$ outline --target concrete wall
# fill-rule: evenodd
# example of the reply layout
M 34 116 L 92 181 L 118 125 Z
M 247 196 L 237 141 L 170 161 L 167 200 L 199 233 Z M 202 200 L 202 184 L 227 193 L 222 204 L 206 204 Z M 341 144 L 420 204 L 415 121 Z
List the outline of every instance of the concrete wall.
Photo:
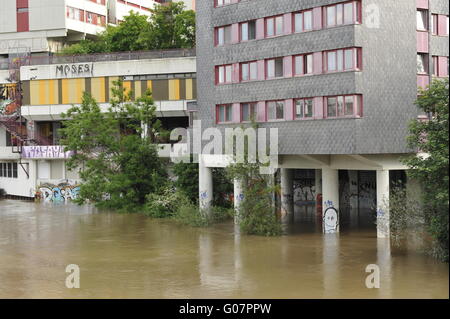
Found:
M 17 28 L 17 24 L 16 5 L 16 0 L 3 0 L 1 4 L 0 17 L 0 33 L 11 32 L 16 32 Z
M 30 176 L 28 178 L 25 172 L 19 164 L 18 167 L 18 178 L 12 178 L 0 177 L 0 188 L 4 189 L 7 194 L 11 195 L 27 197 L 34 197 L 35 190 L 36 186 L 36 170 L 35 165 L 36 161 L 28 161 L 24 160 L 23 163 L 24 167 L 29 167 Z M 1 162 L 5 162 L 5 160 L 0 158 L 0 163 Z M 0 157 L 2 152 L 0 147 Z
M 66 16 L 65 1 L 55 0 L 29 0 L 29 23 L 30 31 L 40 31 L 58 29 L 65 29 L 65 24 Z
M 181 57 L 179 58 L 167 58 L 157 59 L 135 60 L 96 62 L 93 63 L 93 72 L 79 76 L 75 75 L 75 76 L 70 75 L 67 77 L 86 77 L 117 76 L 125 76 L 153 74 L 191 73 L 196 73 L 196 57 Z M 21 81 L 32 80 L 65 78 L 63 76 L 57 76 L 56 68 L 62 64 L 53 64 L 49 65 L 21 66 Z M 84 65 L 87 63 L 75 63 L 76 66 L 80 65 Z M 71 63 L 67 63 L 67 65 L 72 65 Z

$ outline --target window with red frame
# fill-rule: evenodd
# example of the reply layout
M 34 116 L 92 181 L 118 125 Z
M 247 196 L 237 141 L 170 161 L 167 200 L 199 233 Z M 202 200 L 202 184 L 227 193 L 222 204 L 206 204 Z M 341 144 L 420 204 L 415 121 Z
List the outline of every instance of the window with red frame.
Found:
M 232 104 L 224 104 L 222 105 L 218 105 L 216 108 L 216 122 L 219 123 L 228 123 L 233 121 L 233 108 Z
M 326 27 L 332 27 L 342 25 L 352 24 L 360 21 L 360 5 L 359 1 L 352 1 L 350 2 L 342 3 L 324 7 L 325 19 L 325 23 Z
M 275 59 L 270 59 L 266 60 L 266 78 L 268 79 L 279 78 L 283 77 L 284 73 L 283 62 L 283 58 L 273 58 Z
M 306 54 L 302 55 L 294 56 L 294 75 L 298 75 L 296 76 L 303 75 L 312 74 L 313 72 L 313 54 Z
M 231 25 L 227 25 L 229 26 L 225 26 L 216 28 L 215 33 L 215 42 L 216 46 L 219 46 L 231 43 Z
M 258 76 L 257 67 L 257 62 L 255 61 L 251 62 L 243 63 L 240 64 L 241 76 L 241 80 L 244 81 L 250 81 L 257 80 Z
M 275 17 L 266 18 L 265 21 L 265 36 L 268 37 L 278 36 L 283 34 L 283 25 L 284 21 L 283 20 L 283 16 L 277 16 Z
M 302 119 L 313 118 L 314 110 L 314 100 L 311 98 L 302 98 L 304 99 L 299 99 L 295 100 L 294 105 L 294 113 L 295 119 Z
M 428 29 L 428 10 L 417 10 L 416 14 L 417 26 L 417 30 L 420 31 L 427 31 Z
M 361 109 L 362 111 L 362 97 L 359 95 L 346 95 L 342 96 L 332 96 L 324 98 L 325 114 L 327 118 L 350 117 L 361 116 L 362 114 Z
M 438 33 L 438 14 L 432 14 L 431 17 L 431 29 L 432 35 L 437 35 Z
M 429 58 L 428 54 L 420 53 L 418 53 L 417 56 L 417 74 L 424 75 L 429 73 Z
M 432 56 L 433 71 L 432 75 L 434 76 L 438 76 L 439 74 L 439 61 L 438 56 Z
M 266 102 L 266 117 L 268 121 L 284 120 L 284 110 L 285 102 L 283 101 L 270 101 Z
M 240 24 L 240 41 L 243 42 L 256 39 L 256 21 L 253 20 L 253 21 L 244 22 Z
M 90 1 L 98 4 L 105 5 L 106 4 L 106 0 L 88 0 Z
M 300 12 L 294 14 L 294 29 L 296 33 L 302 32 L 309 31 L 313 29 L 313 14 L 312 10 L 308 10 Z
M 256 120 L 256 115 L 257 103 L 241 103 L 241 122 L 250 122 L 254 120 Z
M 72 19 L 80 21 L 84 21 L 84 10 L 67 6 L 66 9 L 67 17 L 70 19 Z
M 326 61 L 325 68 L 325 72 L 338 72 L 350 70 L 357 70 L 361 69 L 361 48 L 349 48 L 347 49 L 342 49 L 329 51 L 325 52 L 325 57 Z
M 232 65 L 223 65 L 221 66 L 217 66 L 216 69 L 216 83 L 219 84 L 224 84 L 231 83 L 232 81 Z

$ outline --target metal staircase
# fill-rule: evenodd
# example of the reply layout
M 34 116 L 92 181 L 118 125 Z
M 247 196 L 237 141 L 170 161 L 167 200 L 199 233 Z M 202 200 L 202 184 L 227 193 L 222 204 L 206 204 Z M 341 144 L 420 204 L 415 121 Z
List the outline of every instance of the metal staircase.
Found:
M 3 107 L 3 114 L 0 113 L 0 124 L 11 136 L 14 153 L 22 153 L 22 147 L 25 145 L 53 145 L 52 140 L 39 134 L 35 134 L 30 139 L 27 135 L 26 121 L 21 114 L 22 96 L 22 91 L 20 77 L 20 67 L 30 63 L 30 54 L 25 52 L 26 53 L 11 54 L 9 62 L 9 76 L 8 80 L 10 83 L 0 88 L 0 100 L 4 100 Z

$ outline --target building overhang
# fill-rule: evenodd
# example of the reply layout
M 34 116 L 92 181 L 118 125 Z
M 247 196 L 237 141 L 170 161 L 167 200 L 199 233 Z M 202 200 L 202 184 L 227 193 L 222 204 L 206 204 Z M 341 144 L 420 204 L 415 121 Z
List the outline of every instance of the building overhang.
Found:
M 66 113 L 74 105 L 65 104 L 63 105 L 43 105 L 21 106 L 21 115 L 30 121 L 58 121 L 63 120 L 62 113 Z M 156 113 L 156 117 L 179 117 L 188 116 L 187 104 L 192 100 L 180 100 L 176 101 L 155 101 Z M 110 103 L 101 103 L 99 106 L 103 112 L 107 112 L 110 106 Z

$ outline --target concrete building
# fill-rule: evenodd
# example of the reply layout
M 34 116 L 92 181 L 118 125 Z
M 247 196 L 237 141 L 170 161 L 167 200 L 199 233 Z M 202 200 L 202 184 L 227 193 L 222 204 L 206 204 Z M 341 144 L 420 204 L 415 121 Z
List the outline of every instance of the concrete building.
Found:
M 322 195 L 324 230 L 328 213 L 333 223 L 331 231 L 337 232 L 342 225 L 356 223 L 363 217 L 377 219 L 378 237 L 386 237 L 389 233 L 389 210 L 385 204 L 389 198 L 390 185 L 397 179 L 404 179 L 405 166 L 399 161 L 402 156 L 412 152 L 406 144 L 408 122 L 421 116 L 414 104 L 418 87 L 425 87 L 431 79 L 448 76 L 448 26 L 449 4 L 447 0 L 363 0 L 353 1 L 331 0 L 278 1 L 198 0 L 197 5 L 197 35 L 198 115 L 203 127 L 216 127 L 221 129 L 244 126 L 253 117 L 261 128 L 277 128 L 279 137 L 278 166 L 282 190 L 282 208 L 291 215 L 294 198 L 309 179 L 314 190 L 311 200 L 316 201 L 318 193 Z M 200 154 L 200 197 L 205 209 L 211 204 L 213 190 L 211 168 L 228 165 L 216 155 Z
M 122 79 L 124 88 L 132 93 L 133 99 L 143 95 L 147 89 L 151 89 L 156 107 L 156 114 L 165 129 L 170 129 L 189 126 L 189 104 L 196 104 L 196 69 L 195 50 L 174 50 L 141 52 L 132 54 L 116 54 L 79 56 L 69 63 L 64 57 L 49 59 L 46 64 L 33 64 L 20 67 L 20 77 L 23 97 L 20 102 L 19 111 L 8 115 L 0 115 L 0 188 L 4 189 L 8 195 L 32 198 L 38 193 L 47 201 L 64 201 L 76 196 L 79 178 L 77 173 L 67 170 L 65 164 L 67 159 L 71 154 L 65 152 L 59 142 L 58 129 L 61 125 L 61 113 L 65 112 L 73 105 L 80 104 L 84 92 L 91 93 L 103 110 L 108 110 L 114 80 Z M 161 140 L 160 157 L 169 158 L 171 148 L 167 141 Z
M 150 15 L 155 4 L 169 2 L 162 0 L 32 0 L 2 0 L 0 11 L 0 64 L 2 57 L 5 58 L 12 54 L 23 53 L 31 53 L 31 55 L 46 55 L 50 52 L 58 52 L 64 45 L 76 42 L 82 39 L 95 37 L 100 32 L 104 31 L 107 24 L 117 24 L 131 11 L 144 15 Z M 190 0 L 185 2 L 188 8 L 195 8 L 195 0 Z

